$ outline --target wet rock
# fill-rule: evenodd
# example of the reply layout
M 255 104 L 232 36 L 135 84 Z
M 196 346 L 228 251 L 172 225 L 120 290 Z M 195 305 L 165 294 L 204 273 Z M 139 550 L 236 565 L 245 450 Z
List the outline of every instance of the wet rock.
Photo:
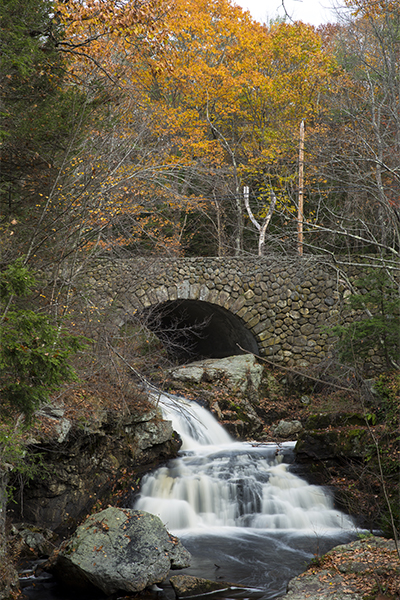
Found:
M 360 426 L 366 426 L 366 420 L 364 416 L 357 413 L 334 412 L 336 413 L 323 413 L 310 415 L 305 424 L 305 429 L 324 429 L 328 427 Z
M 185 575 L 177 575 L 170 578 L 170 582 L 176 594 L 177 598 L 185 598 L 209 594 L 215 592 L 228 591 L 237 588 L 243 588 L 244 586 L 226 582 L 217 582 L 206 579 Z
M 336 412 L 334 413 L 320 413 L 310 415 L 304 425 L 304 430 L 299 435 L 295 449 L 297 459 L 304 461 L 312 461 L 316 459 L 321 461 L 362 458 L 366 455 L 369 438 L 365 417 L 357 413 Z
M 129 470 L 133 481 L 160 462 L 176 456 L 181 444 L 180 437 L 174 434 L 171 423 L 163 420 L 157 410 L 152 408 L 145 412 L 122 416 L 119 422 L 110 419 L 103 412 L 82 428 L 75 425 L 67 439 L 59 443 L 57 430 L 50 444 L 37 441 L 31 451 L 40 453 L 46 470 L 46 478 L 40 473 L 25 485 L 22 494 L 16 494 L 16 504 L 9 507 L 15 511 L 15 521 L 23 509 L 24 519 L 34 525 L 50 529 L 63 536 L 70 535 L 76 526 L 76 522 L 82 519 L 91 509 L 98 499 L 109 495 L 122 470 Z
M 144 450 L 153 446 L 167 442 L 173 437 L 173 429 L 170 421 L 159 421 L 153 421 L 137 424 L 134 431 L 134 440 L 139 450 Z
M 253 355 L 238 355 L 220 359 L 210 359 L 193 363 L 170 371 L 170 376 L 177 381 L 184 382 L 180 385 L 189 384 L 212 384 L 212 389 L 202 388 L 202 399 L 208 403 L 209 408 L 232 436 L 238 439 L 251 438 L 257 437 L 263 428 L 263 421 L 257 413 L 258 394 L 263 368 Z M 215 388 L 219 389 L 223 387 L 224 393 L 220 395 L 215 395 Z
M 305 431 L 300 434 L 295 449 L 296 457 L 300 460 L 313 460 L 342 459 L 342 458 L 355 459 L 361 458 L 367 453 L 367 443 L 369 439 L 369 435 L 367 429 L 353 428 L 342 431 L 338 430 L 319 431 L 321 430 L 309 431 Z
M 21 557 L 26 558 L 38 558 L 47 557 L 51 555 L 55 549 L 56 536 L 50 529 L 42 529 L 29 524 L 21 523 L 19 524 L 13 524 L 11 527 L 11 535 Z
M 94 587 L 99 589 L 108 595 L 121 591 L 126 592 L 138 592 L 165 579 L 171 569 L 178 569 L 190 566 L 190 554 L 182 545 L 179 540 L 168 533 L 158 516 L 142 511 L 109 507 L 105 510 L 91 516 L 78 528 L 73 536 L 62 545 L 58 554 L 47 568 L 64 584 L 79 590 L 89 590 Z
M 214 401 L 209 403 L 210 408 L 223 424 L 224 428 L 234 437 L 238 439 L 243 439 L 256 436 L 263 429 L 263 423 L 257 414 L 251 403 L 244 398 L 229 398 L 221 399 L 216 410 Z

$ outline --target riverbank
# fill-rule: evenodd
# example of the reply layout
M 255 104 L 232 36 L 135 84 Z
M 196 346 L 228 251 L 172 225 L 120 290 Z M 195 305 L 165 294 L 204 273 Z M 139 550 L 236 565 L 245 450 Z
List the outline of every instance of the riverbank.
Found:
M 143 451 L 149 440 L 148 435 L 136 437 L 133 430 L 136 426 L 142 431 L 144 422 L 150 427 L 153 446 L 158 447 L 158 434 L 164 431 L 159 414 L 155 415 L 142 392 L 133 386 L 124 391 L 118 390 L 112 382 L 101 380 L 102 394 L 99 394 L 99 382 L 92 381 L 66 393 L 58 413 L 45 411 L 30 434 L 36 446 L 41 442 L 43 448 L 48 450 L 48 456 L 54 458 L 56 445 L 62 446 L 62 455 L 69 462 L 68 439 L 75 445 L 78 439 L 87 453 L 86 466 L 94 453 L 102 459 L 93 463 L 94 473 L 101 467 L 108 484 L 99 492 L 99 482 L 90 490 L 90 478 L 81 476 L 77 487 L 72 469 L 57 468 L 57 472 L 64 486 L 70 487 L 72 501 L 85 500 L 73 519 L 69 513 L 68 528 L 58 527 L 60 533 L 69 531 L 79 520 L 80 515 L 86 514 L 109 503 L 121 505 L 137 488 L 143 473 L 174 454 L 179 446 L 179 439 L 170 435 L 169 440 L 174 443 L 158 455 L 150 454 L 145 461 Z M 206 381 L 194 386 L 180 386 L 174 390 L 183 395 L 194 397 L 209 408 L 224 426 L 233 433 L 256 427 L 256 437 L 248 436 L 255 444 L 274 441 L 280 444 L 285 438 L 280 436 L 277 427 L 281 421 L 299 421 L 302 427 L 295 436 L 299 439 L 307 428 L 307 424 L 313 423 L 314 431 L 324 439 L 340 432 L 346 434 L 348 429 L 334 419 L 345 410 L 354 414 L 361 411 L 363 407 L 356 393 L 333 392 L 329 389 L 310 391 L 303 382 L 291 382 L 283 376 L 269 370 L 265 372 L 259 391 L 252 389 L 246 392 L 245 399 L 226 387 L 224 381 L 210 383 Z M 379 487 L 365 471 L 364 464 L 365 456 L 362 452 L 356 455 L 329 457 L 325 460 L 316 460 L 312 457 L 302 467 L 310 481 L 343 491 L 338 496 L 344 507 L 354 514 L 354 507 L 361 513 L 378 515 L 376 508 L 382 506 Z M 66 490 L 51 484 L 51 480 L 38 478 L 25 489 L 24 507 L 28 507 L 26 500 L 31 498 L 33 505 L 53 495 L 58 490 L 64 494 Z M 383 422 L 375 422 L 372 426 L 372 433 L 382 439 L 388 436 Z M 364 421 L 358 428 L 368 433 L 370 425 Z M 374 409 L 382 421 L 381 406 L 377 402 Z M 75 458 L 81 460 L 84 454 L 74 449 Z M 51 493 L 41 498 L 39 492 L 45 488 Z M 247 405 L 251 410 L 251 420 L 246 417 Z M 369 455 L 369 465 L 374 464 Z M 83 494 L 76 494 L 78 488 Z
M 71 534 L 79 523 L 95 510 L 109 503 L 123 503 L 135 490 L 142 475 L 162 462 L 175 457 L 180 447 L 179 437 L 175 434 L 170 423 L 164 420 L 158 407 L 139 389 L 132 384 L 122 391 L 109 379 L 90 378 L 82 385 L 65 393 L 56 403 L 43 407 L 37 415 L 34 425 L 26 432 L 26 450 L 35 470 L 32 478 L 21 486 L 16 478 L 14 502 L 9 504 L 9 518 L 15 523 L 26 522 L 38 527 L 52 530 L 62 539 Z
M 400 596 L 400 562 L 394 541 L 374 536 L 368 536 L 362 539 L 343 545 L 337 546 L 323 556 L 315 558 L 305 572 L 290 581 L 287 594 L 281 597 L 282 600 L 398 600 Z

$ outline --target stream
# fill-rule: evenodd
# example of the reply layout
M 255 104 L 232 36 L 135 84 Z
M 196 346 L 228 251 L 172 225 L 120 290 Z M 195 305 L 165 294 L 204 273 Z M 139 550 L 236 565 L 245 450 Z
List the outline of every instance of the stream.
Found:
M 248 598 L 252 596 L 269 600 L 285 593 L 288 580 L 302 572 L 311 560 L 338 544 L 348 542 L 356 538 L 355 525 L 349 517 L 334 508 L 330 495 L 320 486 L 310 485 L 293 472 L 295 442 L 288 442 L 281 445 L 235 442 L 207 410 L 195 403 L 162 394 L 159 399 L 165 418 L 172 421 L 174 429 L 180 433 L 183 442 L 179 457 L 146 476 L 142 481 L 141 492 L 133 507 L 158 515 L 171 533 L 179 537 L 193 557 L 192 566 L 182 572 L 195 576 L 241 584 L 249 588 L 246 593 L 238 591 L 236 597 Z
M 289 579 L 304 571 L 310 561 L 336 545 L 349 542 L 357 537 L 355 525 L 349 517 L 334 508 L 330 495 L 321 487 L 309 484 L 294 472 L 294 441 L 279 445 L 271 443 L 264 444 L 234 441 L 208 411 L 196 403 L 164 394 L 157 394 L 154 399 L 160 403 L 165 419 L 171 420 L 175 431 L 179 432 L 183 443 L 178 457 L 143 478 L 140 493 L 132 507 L 158 515 L 171 533 L 179 537 L 192 556 L 192 567 L 170 574 L 186 574 L 218 581 L 229 581 L 246 587 L 229 594 L 229 598 L 257 599 L 268 600 L 284 594 Z M 87 595 L 81 598 L 75 593 L 60 590 L 49 575 L 43 574 L 38 578 L 27 577 L 22 583 L 26 597 L 30 600 L 90 600 Z M 156 595 L 171 600 L 176 597 L 167 581 Z M 212 598 L 222 598 L 227 596 L 214 594 Z

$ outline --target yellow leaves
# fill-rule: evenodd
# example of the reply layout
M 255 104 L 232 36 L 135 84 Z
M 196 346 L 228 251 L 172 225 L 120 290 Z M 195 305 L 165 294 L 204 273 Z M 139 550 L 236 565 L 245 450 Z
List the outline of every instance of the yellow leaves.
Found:
M 306 118 L 319 110 L 318 99 L 322 87 L 329 84 L 331 61 L 323 51 L 321 39 L 313 28 L 300 23 L 293 25 L 279 24 L 268 31 L 260 27 L 238 11 L 223 0 L 217 0 L 211 4 L 202 0 L 177 0 L 175 14 L 172 10 L 166 25 L 171 33 L 169 48 L 173 69 L 157 78 L 157 85 L 162 101 L 163 118 L 160 122 L 160 128 L 174 135 L 175 156 L 180 160 L 197 160 L 201 157 L 209 160 L 213 153 L 219 163 L 228 143 L 236 144 L 233 139 L 240 139 L 243 155 L 253 160 L 255 150 L 260 162 L 272 160 L 297 146 L 297 127 L 300 114 Z
M 212 188 L 225 197 L 234 177 L 248 181 L 265 212 L 270 204 L 265 182 L 272 183 L 278 198 L 277 209 L 292 214 L 295 209 L 283 190 L 294 183 L 291 178 L 297 169 L 298 119 L 319 115 L 320 92 L 331 84 L 332 62 L 324 51 L 321 39 L 312 27 L 297 23 L 293 25 L 279 24 L 268 29 L 253 21 L 249 15 L 227 0 L 175 0 L 162 19 L 157 20 L 160 3 L 154 0 L 141 4 L 131 0 L 72 0 L 58 4 L 70 44 L 84 43 L 85 56 L 76 54 L 71 70 L 74 82 L 96 91 L 107 109 L 94 120 L 87 144 L 99 142 L 99 150 L 90 147 L 73 160 L 65 177 L 71 187 L 57 190 L 67 206 L 70 202 L 75 218 L 81 218 L 85 231 L 113 229 L 113 243 L 122 245 L 146 238 L 159 248 L 164 244 L 178 254 L 186 217 L 201 211 L 208 215 L 213 201 L 202 196 Z M 114 155 L 108 156 L 100 142 L 108 136 L 107 128 L 112 118 L 115 123 L 111 137 Z M 214 179 L 223 182 L 213 187 Z M 98 244 L 107 246 L 108 242 L 100 240 Z M 194 230 L 194 216 L 189 226 Z
M 399 9 L 399 5 L 398 0 L 345 0 L 345 4 L 351 9 L 354 16 L 366 16 L 372 18 L 379 18 L 381 15 L 391 13 L 398 13 Z
M 162 40 L 165 34 L 161 25 L 163 10 L 163 0 L 147 0 L 141 3 L 131 0 L 71 0 L 67 2 L 59 0 L 56 4 L 58 18 L 64 25 L 66 36 L 60 45 L 61 49 L 66 49 L 74 61 L 70 66 L 71 77 L 76 84 L 81 85 L 82 81 L 97 69 L 99 75 L 111 79 L 119 77 L 122 65 L 121 60 L 123 55 L 131 55 L 135 60 L 139 47 L 143 53 L 152 51 L 155 64 L 162 64 Z M 156 31 L 156 24 L 161 26 Z

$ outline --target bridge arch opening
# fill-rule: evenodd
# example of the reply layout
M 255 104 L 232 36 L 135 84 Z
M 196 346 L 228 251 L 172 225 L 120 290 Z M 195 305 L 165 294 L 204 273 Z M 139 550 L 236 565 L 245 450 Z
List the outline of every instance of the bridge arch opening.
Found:
M 252 332 L 246 328 L 242 320 L 238 317 L 224 308 L 208 302 L 197 300 L 176 300 L 165 302 L 152 307 L 146 311 L 147 327 L 161 340 L 171 357 L 182 362 L 188 362 L 208 358 L 222 358 L 233 355 L 244 354 L 242 349 L 259 355 L 258 343 Z

